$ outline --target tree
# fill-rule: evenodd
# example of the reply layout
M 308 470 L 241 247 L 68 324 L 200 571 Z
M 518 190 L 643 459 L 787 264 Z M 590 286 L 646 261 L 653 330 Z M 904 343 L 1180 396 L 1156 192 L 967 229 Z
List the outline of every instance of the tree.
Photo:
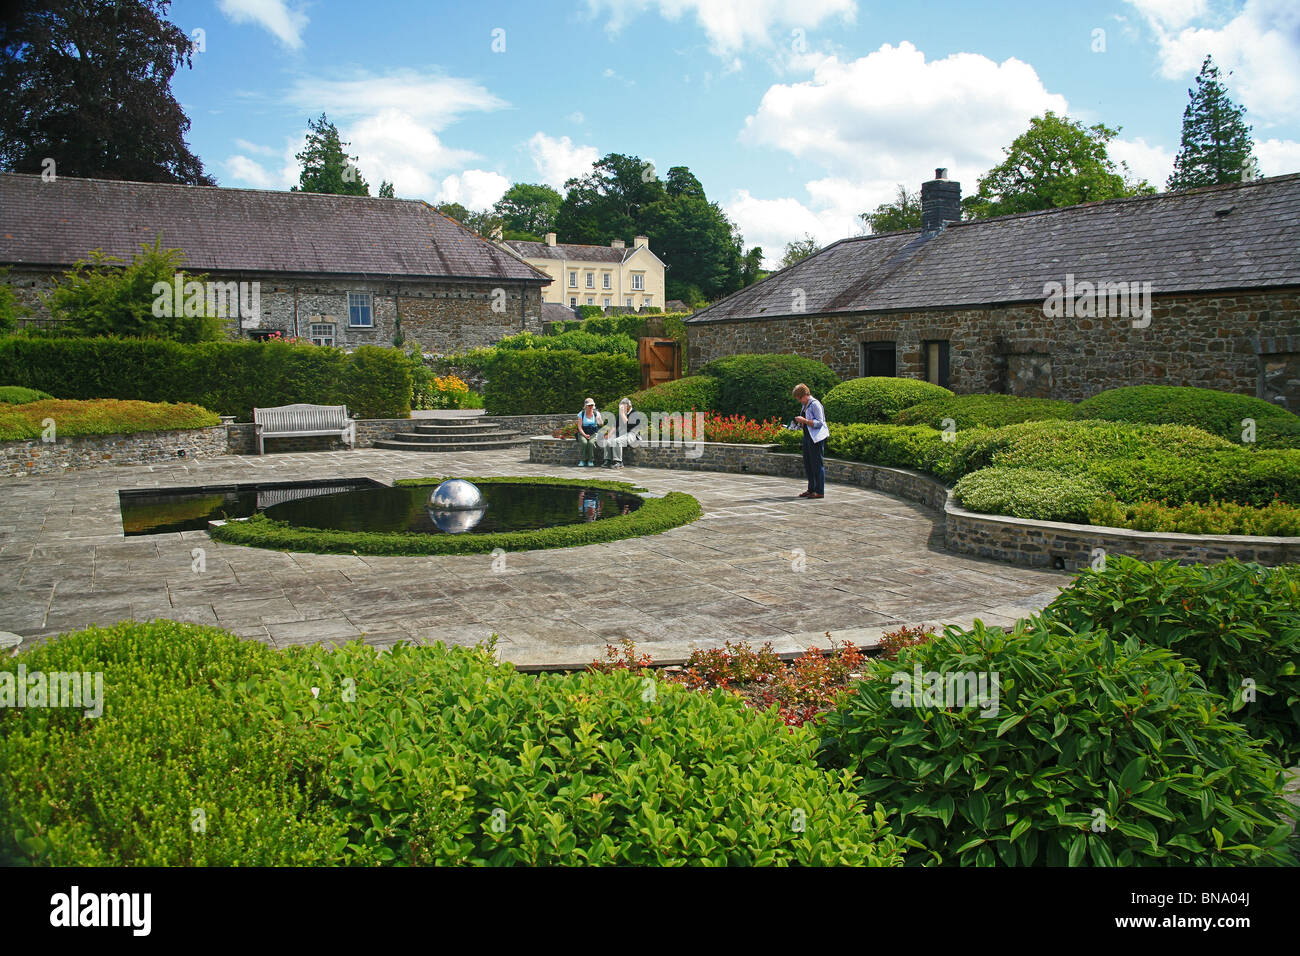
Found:
M 119 336 L 168 339 L 189 343 L 219 339 L 223 332 L 223 322 L 210 306 L 206 288 L 201 285 L 186 287 L 186 283 L 201 283 L 204 277 L 182 273 L 183 254 L 177 249 L 163 249 L 160 238 L 154 245 L 144 245 L 125 268 L 119 259 L 94 250 L 88 260 L 79 260 L 43 298 L 52 315 L 66 323 L 65 329 L 74 334 L 88 336 Z M 178 280 L 183 294 L 179 303 L 174 294 Z
M 0 19 L 0 167 L 13 171 L 138 181 L 214 185 L 184 140 L 191 124 L 169 88 L 178 66 L 190 64 L 195 45 L 183 30 L 164 19 L 170 0 L 17 0 Z
M 493 212 L 501 221 L 506 238 L 514 238 L 518 235 L 538 237 L 555 230 L 555 224 L 563 198 L 558 191 L 549 186 L 540 184 L 514 183 L 493 207 Z
M 336 127 L 323 112 L 318 120 L 309 120 L 304 150 L 294 156 L 302 165 L 299 183 L 292 191 L 360 196 L 369 196 L 369 187 L 355 164 L 357 157 L 348 155 L 344 147 L 350 144 L 342 142 Z
M 643 209 L 665 198 L 666 192 L 652 165 L 635 156 L 612 153 L 593 163 L 592 172 L 583 177 L 569 180 L 566 184 L 566 194 L 556 218 L 556 231 L 567 242 L 605 245 L 615 238 L 629 239 L 638 232 Z
M 744 255 L 741 266 L 741 279 L 742 287 L 750 285 L 758 281 L 766 275 L 762 268 L 763 252 L 761 247 L 754 246 Z
M 1244 120 L 1245 108 L 1237 105 L 1229 98 L 1218 69 L 1207 54 L 1197 78 L 1195 90 L 1189 89 L 1189 102 L 1184 111 L 1180 149 L 1175 161 L 1174 170 L 1166 183 L 1169 190 L 1183 190 L 1238 181 L 1257 175 L 1257 163 L 1254 156 L 1251 129 Z
M 910 192 L 900 183 L 895 201 L 878 205 L 873 213 L 860 213 L 860 217 L 869 228 L 871 233 L 875 234 L 920 228 L 922 223 L 920 194 Z
M 819 250 L 819 246 L 815 238 L 808 233 L 801 239 L 795 240 L 787 244 L 779 268 L 786 268 L 810 256 Z
M 378 192 L 378 196 L 381 198 L 395 198 L 394 187 L 393 183 L 387 180 L 382 180 Z
M 471 211 L 458 202 L 442 203 L 435 207 L 438 211 L 451 218 L 482 236 L 491 237 L 495 231 L 501 227 L 502 219 L 491 210 Z
M 1087 127 L 1049 111 L 1044 116 L 1032 118 L 1030 128 L 1005 149 L 1006 158 L 979 180 L 977 193 L 963 200 L 963 206 L 974 219 L 1046 209 L 1061 208 L 1083 203 L 1150 193 L 1155 190 L 1144 181 L 1133 183 L 1125 179 L 1108 155 L 1106 146 L 1120 131 L 1100 124 Z

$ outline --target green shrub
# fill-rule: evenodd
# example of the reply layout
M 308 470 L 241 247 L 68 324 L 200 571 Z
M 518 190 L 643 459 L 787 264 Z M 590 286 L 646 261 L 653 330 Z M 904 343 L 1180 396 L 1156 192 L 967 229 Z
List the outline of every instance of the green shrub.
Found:
M 37 401 L 52 399 L 53 396 L 38 390 L 16 386 L 0 386 L 0 404 L 24 404 Z
M 637 389 L 640 382 L 640 366 L 634 356 L 606 354 L 585 355 L 579 352 L 542 349 L 501 350 L 488 361 L 486 371 L 488 380 L 484 393 L 485 409 L 492 415 L 542 414 L 571 411 L 577 416 L 586 397 L 592 397 L 599 408 L 608 407 Z
M 993 394 L 961 395 L 927 401 L 903 409 L 893 419 L 897 425 L 926 425 L 936 428 L 945 428 L 945 420 L 951 420 L 957 430 L 981 427 L 996 427 L 1028 421 L 1060 419 L 1065 420 L 1074 418 L 1074 405 L 1066 401 Z
M 772 713 L 755 713 L 727 692 L 701 694 L 632 674 L 523 675 L 484 649 L 396 646 L 385 654 L 355 642 L 335 651 L 313 646 L 280 653 L 208 628 L 156 621 L 72 634 L 0 663 L 0 669 L 103 671 L 104 715 L 93 720 L 65 710 L 32 709 L 0 711 L 0 855 L 12 862 L 64 865 L 573 864 L 897 865 L 904 845 L 887 829 L 881 808 L 868 809 L 853 792 L 847 776 L 817 768 L 813 733 L 784 728 Z
M 1081 523 L 1088 523 L 1090 510 L 1105 493 L 1102 485 L 1087 476 L 1020 467 L 1007 468 L 991 467 L 974 472 L 960 479 L 952 491 L 960 504 L 972 511 L 1036 520 Z
M 576 311 L 580 319 L 584 320 L 603 317 L 604 311 L 602 307 L 593 305 L 581 305 L 577 307 Z
M 696 520 L 702 513 L 697 500 L 688 494 L 672 491 L 662 497 L 646 499 L 636 511 L 595 521 L 530 530 L 476 534 L 429 534 L 417 532 L 376 532 L 333 530 L 293 526 L 258 514 L 245 521 L 232 521 L 209 530 L 213 539 L 227 543 L 297 552 L 386 555 L 465 554 L 490 552 L 498 548 L 508 552 L 577 546 L 661 533 Z M 623 482 L 559 478 L 482 477 L 469 479 L 477 483 L 496 482 L 548 484 L 627 491 L 644 490 Z M 400 480 L 401 485 L 437 485 L 444 478 Z
M 1145 385 L 1119 388 L 1102 392 L 1078 404 L 1077 413 L 1080 418 L 1099 419 L 1136 423 L 1192 425 L 1235 443 L 1243 443 L 1244 419 L 1253 419 L 1256 424 L 1254 444 L 1262 448 L 1300 448 L 1300 417 L 1266 401 L 1250 396 L 1192 387 Z
M 932 462 L 946 450 L 942 433 L 926 426 L 906 426 L 851 424 L 832 426 L 827 450 L 831 456 L 885 466 L 930 471 Z M 802 440 L 801 433 L 789 433 L 797 446 Z
M 823 402 L 829 421 L 843 423 L 891 423 L 902 410 L 923 402 L 953 398 L 951 390 L 920 380 L 889 377 L 864 377 L 848 380 L 838 385 L 825 394 Z
M 50 399 L 19 405 L 0 405 L 0 441 L 35 439 L 43 437 L 47 419 L 55 422 L 55 438 L 82 435 L 128 434 L 138 432 L 204 428 L 220 424 L 219 415 L 194 405 L 108 400 L 81 401 Z
M 1214 501 L 1203 503 L 1191 502 L 1173 506 L 1151 501 L 1123 504 L 1110 497 L 1095 503 L 1089 514 L 1090 523 L 1112 527 L 1164 533 L 1251 535 L 1292 537 L 1300 535 L 1300 508 L 1277 499 L 1259 507 Z
M 253 408 L 302 403 L 348 406 L 350 412 L 362 418 L 399 418 L 408 416 L 411 388 L 409 358 L 399 349 L 364 346 L 349 354 L 340 349 L 282 342 L 209 342 L 190 345 L 167 341 L 138 339 L 9 337 L 0 340 L 0 379 L 71 399 L 109 398 L 190 403 L 251 422 Z
M 597 334 L 587 330 L 574 330 L 552 335 L 540 336 L 526 331 L 500 340 L 495 344 L 498 349 L 518 350 L 539 348 L 576 351 L 585 354 L 595 354 L 608 353 L 625 355 L 635 358 L 637 354 L 637 341 L 624 334 Z
M 718 386 L 718 404 L 715 410 L 724 415 L 738 414 L 759 421 L 775 418 L 787 422 L 799 412 L 799 403 L 790 395 L 794 386 L 802 382 L 809 387 L 814 397 L 821 399 L 838 384 L 838 376 L 822 362 L 792 354 L 741 354 L 714 360 L 698 370 L 699 374 L 716 378 Z
M 1167 649 L 1128 641 L 1113 644 L 1103 633 L 1074 634 L 1061 623 L 1042 616 L 1019 622 L 1010 633 L 977 622 L 968 630 L 950 628 L 929 642 L 902 651 L 896 661 L 873 661 L 849 697 L 825 719 L 823 765 L 854 771 L 861 794 L 897 810 L 899 831 L 933 855 L 909 854 L 909 861 L 977 865 L 1198 865 L 1291 862 L 1283 844 L 1295 813 L 1282 795 L 1282 766 L 1227 716 L 1224 698 L 1206 690 L 1194 668 Z M 981 675 L 986 679 L 983 707 L 949 692 L 970 687 L 961 675 Z
M 718 400 L 718 380 L 708 376 L 698 375 L 685 377 L 634 393 L 631 397 L 634 409 L 647 413 L 654 412 L 688 412 L 693 408 L 699 411 L 715 410 Z
M 1300 599 L 1300 565 L 1267 568 L 1230 559 L 1217 564 L 1183 566 L 1173 561 L 1148 564 L 1121 556 L 1108 557 L 1102 570 L 1085 572 L 1049 606 L 1047 611 L 1081 632 L 1092 630 L 1140 640 L 1195 660 L 1209 687 L 1232 701 L 1231 713 L 1254 736 L 1263 740 L 1284 763 L 1291 766 L 1300 756 Z

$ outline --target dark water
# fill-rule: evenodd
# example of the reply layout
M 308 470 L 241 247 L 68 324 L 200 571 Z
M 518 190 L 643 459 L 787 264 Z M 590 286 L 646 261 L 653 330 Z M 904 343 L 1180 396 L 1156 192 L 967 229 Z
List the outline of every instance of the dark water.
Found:
M 208 529 L 209 520 L 248 517 L 259 511 L 290 499 L 332 494 L 359 488 L 382 487 L 370 479 L 343 479 L 334 481 L 257 483 L 160 490 L 122 490 L 119 494 L 124 536 L 132 536 Z
M 635 511 L 643 503 L 637 496 L 613 491 L 586 489 L 577 487 L 499 483 L 486 483 L 479 486 L 487 505 L 485 509 L 434 512 L 427 506 L 435 486 L 362 489 L 284 503 L 265 509 L 267 517 L 297 526 L 335 530 L 432 533 L 486 533 L 527 530 L 592 521 Z

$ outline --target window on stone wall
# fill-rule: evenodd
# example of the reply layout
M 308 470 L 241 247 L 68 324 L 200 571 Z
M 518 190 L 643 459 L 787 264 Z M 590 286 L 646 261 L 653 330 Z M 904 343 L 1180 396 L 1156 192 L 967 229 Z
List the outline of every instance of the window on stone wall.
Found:
M 309 337 L 312 344 L 320 346 L 335 346 L 335 325 L 331 323 L 318 324 L 314 323 L 310 325 Z
M 353 327 L 361 327 L 366 328 L 373 327 L 373 299 L 371 293 L 348 293 L 349 325 Z
M 878 377 L 895 377 L 897 373 L 896 368 L 896 346 L 894 342 L 866 342 L 861 345 L 861 372 L 863 376 Z
M 928 382 L 947 388 L 949 384 L 949 341 L 945 340 L 924 341 L 925 377 Z

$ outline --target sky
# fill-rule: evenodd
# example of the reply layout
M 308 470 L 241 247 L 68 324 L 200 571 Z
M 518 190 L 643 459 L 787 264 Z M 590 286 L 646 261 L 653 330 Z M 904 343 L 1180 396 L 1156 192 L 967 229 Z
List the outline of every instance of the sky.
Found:
M 295 184 L 307 121 L 324 113 L 337 125 L 373 192 L 388 178 L 399 196 L 485 209 L 514 182 L 546 182 L 558 188 L 610 151 L 640 156 L 664 176 L 670 166 L 687 165 L 771 266 L 789 241 L 810 234 L 822 244 L 865 231 L 857 215 L 895 198 L 899 184 L 915 190 L 941 166 L 968 193 L 1033 117 L 1050 109 L 1085 123 L 1120 127 L 1110 155 L 1162 190 L 1178 148 L 1183 110 L 1204 56 L 1212 53 L 1235 101 L 1246 107 L 1263 175 L 1300 172 L 1300 0 L 1022 0 L 884 3 L 863 0 L 479 0 L 472 2 L 395 0 L 175 0 L 168 14 L 201 48 L 171 86 L 192 123 L 188 142 L 222 186 L 279 189 Z

